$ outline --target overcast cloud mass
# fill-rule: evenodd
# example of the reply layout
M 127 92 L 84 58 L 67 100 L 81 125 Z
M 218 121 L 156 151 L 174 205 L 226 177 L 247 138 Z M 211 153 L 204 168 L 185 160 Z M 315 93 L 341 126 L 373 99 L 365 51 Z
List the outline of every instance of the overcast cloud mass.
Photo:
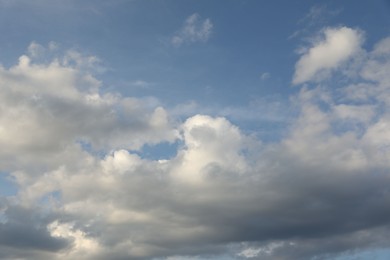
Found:
M 292 60 L 281 94 L 252 94 L 250 103 L 231 104 L 220 101 L 250 90 L 227 85 L 222 90 L 214 85 L 204 88 L 205 99 L 195 96 L 190 99 L 174 86 L 176 81 L 180 83 L 175 66 L 183 67 L 183 77 L 188 77 L 188 88 L 205 73 L 199 68 L 192 74 L 185 74 L 195 65 L 177 64 L 173 60 L 217 52 L 224 20 L 205 11 L 194 3 L 194 7 L 180 15 L 180 19 L 167 21 L 169 30 L 158 32 L 156 43 L 164 54 L 152 54 L 168 59 L 161 70 L 172 73 L 171 88 L 158 80 L 159 71 L 153 68 L 160 60 L 153 60 L 149 65 L 132 55 L 137 64 L 116 68 L 114 59 L 107 63 L 99 52 L 94 53 L 80 42 L 68 48 L 55 37 L 44 42 L 33 37 L 12 60 L 4 56 L 0 72 L 0 172 L 0 244 L 0 259 L 78 259 L 82 260 L 117 259 L 346 259 L 353 256 L 364 259 L 374 250 L 387 250 L 390 246 L 390 32 L 370 40 L 370 32 L 359 26 L 329 22 L 324 18 L 318 25 L 313 25 L 321 14 L 330 14 L 329 7 L 316 5 L 316 17 L 304 28 L 302 18 L 308 19 L 312 5 L 307 5 L 295 19 L 297 35 L 305 34 L 304 40 L 289 49 Z M 115 8 L 103 1 L 89 5 L 71 1 L 60 8 L 39 1 L 26 9 L 45 8 L 46 12 L 73 13 L 76 6 L 106 20 L 105 9 Z M 276 84 L 279 70 L 258 69 L 257 77 L 260 84 Z M 135 77 L 112 80 L 115 71 L 136 69 L 143 66 L 150 71 L 150 79 L 141 69 Z M 22 12 L 24 1 L 0 1 L 2 11 Z M 119 14 L 124 4 L 119 1 L 114 4 Z M 123 47 L 118 43 L 110 43 L 120 52 Z M 342 12 L 338 9 L 332 12 L 332 18 Z M 283 35 L 285 42 L 294 31 Z M 209 70 L 220 63 L 212 61 Z M 173 97 L 167 99 L 162 92 Z M 210 98 L 216 101 L 205 104 Z M 257 34 L 254 24 L 252 34 Z

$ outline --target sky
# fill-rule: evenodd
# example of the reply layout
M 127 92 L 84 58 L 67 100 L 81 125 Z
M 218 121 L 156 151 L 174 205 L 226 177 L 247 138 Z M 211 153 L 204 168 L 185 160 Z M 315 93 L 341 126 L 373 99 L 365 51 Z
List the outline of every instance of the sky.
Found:
M 332 259 L 343 260 L 390 259 L 390 2 L 383 0 L 331 1 L 176 0 L 0 0 L 0 259 L 59 260 L 69 259 L 92 260 L 150 259 L 155 260 Z

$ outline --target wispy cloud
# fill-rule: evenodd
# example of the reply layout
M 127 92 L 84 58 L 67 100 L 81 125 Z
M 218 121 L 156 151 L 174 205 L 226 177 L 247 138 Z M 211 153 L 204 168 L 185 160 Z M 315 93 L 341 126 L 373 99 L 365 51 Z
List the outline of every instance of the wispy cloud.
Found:
M 171 42 L 174 46 L 178 47 L 185 43 L 206 42 L 210 37 L 212 33 L 213 25 L 209 18 L 205 19 L 201 19 L 200 14 L 194 13 L 186 19 L 181 29 L 171 38 Z
M 271 74 L 269 72 L 266 72 L 262 73 L 260 77 L 262 80 L 266 80 L 270 78 Z
M 136 80 L 129 82 L 130 85 L 135 87 L 142 88 L 146 88 L 150 87 L 154 85 L 154 83 L 143 80 Z
M 314 42 L 312 46 L 305 50 L 302 56 L 295 65 L 295 73 L 293 79 L 293 84 L 299 84 L 322 77 L 321 73 L 331 72 L 331 70 L 337 68 L 341 64 L 350 58 L 359 51 L 363 42 L 363 36 L 360 31 L 345 27 L 341 27 L 339 28 L 327 28 L 322 33 L 323 38 L 321 40 Z
M 327 18 L 328 19 L 339 14 L 342 10 L 340 9 L 335 9 L 331 10 L 327 5 L 313 5 L 308 12 L 303 18 L 298 21 L 298 24 L 302 24 L 304 23 L 308 25 L 308 26 L 312 26 L 315 24 L 321 24 L 325 22 Z
M 294 32 L 288 37 L 291 39 L 298 37 L 306 36 L 316 30 L 322 27 L 330 21 L 333 18 L 339 15 L 342 11 L 342 9 L 331 9 L 326 5 L 313 5 L 309 10 L 304 17 L 298 20 L 297 24 L 300 28 Z

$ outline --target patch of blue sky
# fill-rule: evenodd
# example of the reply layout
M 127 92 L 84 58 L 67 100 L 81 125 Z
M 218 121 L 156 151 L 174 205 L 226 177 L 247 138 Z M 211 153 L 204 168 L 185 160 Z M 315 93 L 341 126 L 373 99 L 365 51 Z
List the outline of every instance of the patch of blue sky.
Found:
M 62 195 L 60 191 L 53 191 L 46 194 L 42 197 L 41 197 L 39 202 L 40 204 L 41 205 L 50 209 L 53 203 L 55 204 L 55 203 L 60 201 L 62 197 Z
M 375 249 L 357 252 L 355 253 L 346 253 L 341 255 L 334 258 L 334 260 L 368 260 L 366 259 L 375 260 L 386 260 L 390 259 L 390 249 L 382 248 L 378 248 L 380 249 Z
M 286 21 L 297 21 L 306 14 L 314 3 L 309 1 L 302 1 L 299 8 L 287 1 L 242 1 L 238 4 L 231 0 L 220 2 L 188 1 L 182 3 L 177 1 L 159 1 L 121 1 L 121 9 L 116 8 L 117 3 L 108 3 L 104 1 L 86 1 L 76 7 L 71 2 L 47 6 L 52 12 L 45 12 L 37 8 L 16 6 L 2 13 L 3 24 L 0 29 L 10 32 L 0 43 L 3 52 L 0 56 L 2 62 L 13 62 L 16 56 L 25 51 L 32 39 L 41 44 L 45 44 L 51 41 L 59 42 L 63 48 L 79 46 L 88 46 L 88 51 L 100 57 L 107 65 L 116 69 L 110 70 L 102 77 L 106 87 L 113 87 L 122 94 L 134 96 L 153 95 L 167 102 L 178 103 L 191 99 L 210 102 L 221 105 L 247 104 L 253 96 L 263 96 L 278 93 L 288 95 L 296 90 L 285 86 L 291 85 L 291 78 L 297 57 L 293 53 L 300 38 L 288 39 L 291 34 L 302 27 L 307 27 L 306 34 L 311 34 L 325 25 L 330 26 L 343 24 L 353 27 L 358 27 L 370 33 L 367 44 L 375 42 L 389 29 L 376 27 L 380 18 L 388 25 L 386 10 L 381 1 L 372 1 L 368 4 L 363 1 L 345 2 L 340 14 L 321 19 L 314 17 L 302 23 L 292 23 Z M 180 29 L 180 25 L 184 19 L 194 13 L 199 13 L 202 18 L 211 18 L 214 29 L 207 44 L 194 44 L 177 48 L 169 44 L 174 32 Z M 124 86 L 123 81 L 132 82 L 136 80 L 156 82 L 155 86 L 142 90 Z M 322 8 L 332 11 L 340 9 L 337 1 L 328 1 Z M 261 75 L 265 72 L 272 76 L 265 82 L 261 80 Z M 42 22 L 54 16 L 61 19 L 49 19 L 54 22 L 50 26 Z M 23 23 L 15 21 L 14 17 L 25 17 Z M 364 15 L 356 16 L 359 10 L 364 10 Z M 23 30 L 23 34 L 15 33 Z M 149 12 L 140 12 L 145 9 Z
M 183 142 L 181 140 L 177 140 L 174 142 L 163 142 L 155 144 L 146 144 L 139 149 L 134 150 L 130 150 L 129 152 L 137 154 L 143 158 L 151 160 L 165 160 L 173 158 L 176 154 L 179 148 L 183 146 Z M 81 139 L 76 141 L 83 150 L 101 159 L 107 156 L 107 151 L 100 149 L 96 149 L 90 142 Z
M 58 205 L 60 205 L 62 198 L 62 193 L 59 191 L 52 191 L 45 194 L 40 198 L 39 198 L 37 206 L 38 204 L 39 206 L 40 212 L 42 215 L 43 216 L 48 216 L 55 210 Z
M 107 155 L 107 152 L 102 149 L 98 149 L 92 146 L 92 145 L 89 141 L 81 139 L 79 139 L 75 142 L 80 146 L 82 150 L 99 158 L 102 159 Z
M 166 160 L 171 159 L 175 157 L 179 148 L 183 146 L 183 142 L 179 140 L 176 141 L 171 143 L 167 142 L 163 142 L 156 144 L 150 145 L 152 144 L 147 144 L 142 147 L 139 151 L 131 151 L 141 156 L 143 158 L 150 160 Z
M 0 172 L 0 196 L 13 196 L 17 194 L 18 188 L 15 182 L 10 174 L 4 172 Z

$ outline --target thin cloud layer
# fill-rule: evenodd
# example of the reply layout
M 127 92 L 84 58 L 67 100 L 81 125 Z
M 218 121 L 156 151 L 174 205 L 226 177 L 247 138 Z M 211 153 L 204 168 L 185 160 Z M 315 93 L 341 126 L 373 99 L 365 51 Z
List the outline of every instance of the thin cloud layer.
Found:
M 184 24 L 180 30 L 172 37 L 171 41 L 174 46 L 178 47 L 185 43 L 204 42 L 208 40 L 212 33 L 213 25 L 210 19 L 206 19 L 202 20 L 198 13 L 194 13 L 185 20 Z
M 359 248 L 363 249 L 389 247 L 389 192 L 390 146 L 389 79 L 385 69 L 390 66 L 390 39 L 384 39 L 365 55 L 358 67 L 352 65 L 360 79 L 335 90 L 323 86 L 306 86 L 290 98 L 300 112 L 279 142 L 266 143 L 244 132 L 225 118 L 197 115 L 188 118 L 181 123 L 174 122 L 163 107 L 153 107 L 145 100 L 121 96 L 114 93 L 100 94 L 101 82 L 75 63 L 67 63 L 60 57 L 49 63 L 35 63 L 32 56 L 22 56 L 16 66 L 0 69 L 1 147 L 0 158 L 2 167 L 14 180 L 18 187 L 18 194 L 0 199 L 0 257 L 10 259 L 173 259 L 227 255 L 234 259 L 309 259 L 313 257 L 330 257 Z M 337 69 L 339 62 L 352 57 L 356 52 L 335 56 L 325 62 L 317 58 L 317 52 L 334 53 L 333 44 L 339 40 L 350 46 L 348 39 L 360 40 L 358 31 L 344 27 L 327 30 L 329 38 L 301 56 L 297 72 L 314 62 L 318 69 Z M 146 159 L 142 154 L 142 146 L 179 141 L 175 155 L 163 160 Z M 310 80 L 318 71 L 298 73 L 300 80 Z M 82 55 L 71 55 L 76 59 Z

